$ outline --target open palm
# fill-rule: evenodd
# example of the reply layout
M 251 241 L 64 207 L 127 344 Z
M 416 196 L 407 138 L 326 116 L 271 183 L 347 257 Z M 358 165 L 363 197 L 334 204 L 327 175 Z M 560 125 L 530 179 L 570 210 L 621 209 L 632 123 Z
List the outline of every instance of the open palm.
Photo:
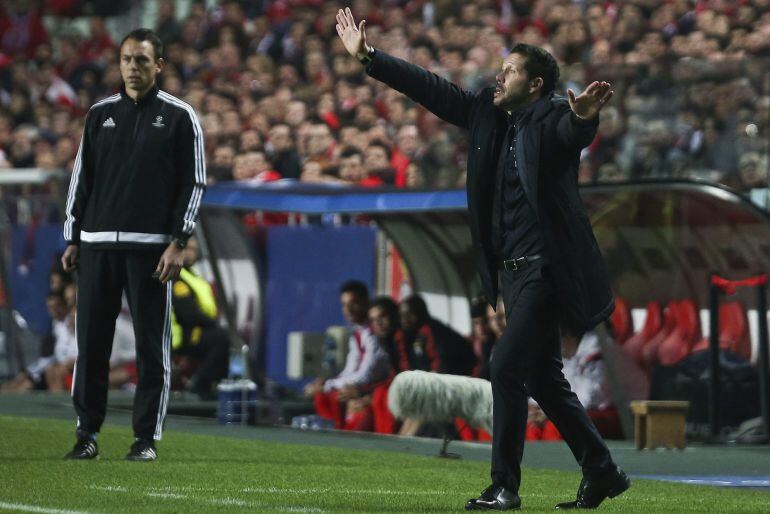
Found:
M 588 86 L 580 95 L 576 97 L 574 92 L 569 88 L 567 92 L 570 106 L 574 113 L 581 118 L 590 119 L 597 115 L 600 111 L 612 97 L 614 93 L 609 83 L 595 81 Z
M 340 9 L 336 16 L 337 21 L 336 30 L 346 49 L 350 55 L 359 58 L 364 56 L 368 52 L 369 48 L 366 42 L 365 27 L 366 21 L 362 19 L 357 27 L 349 7 L 344 10 Z

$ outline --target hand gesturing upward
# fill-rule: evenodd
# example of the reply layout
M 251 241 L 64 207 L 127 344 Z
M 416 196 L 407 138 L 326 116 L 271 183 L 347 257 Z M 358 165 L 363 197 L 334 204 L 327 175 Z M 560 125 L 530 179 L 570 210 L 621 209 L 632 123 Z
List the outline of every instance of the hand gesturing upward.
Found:
M 357 27 L 349 7 L 342 10 L 341 8 L 336 15 L 337 22 L 336 27 L 337 32 L 345 47 L 351 56 L 361 59 L 369 52 L 370 48 L 366 41 L 365 26 L 366 20 L 361 20 Z
M 571 89 L 567 89 L 568 98 L 571 109 L 578 117 L 585 119 L 590 119 L 597 115 L 599 112 L 614 95 L 614 91 L 610 89 L 611 85 L 606 82 L 593 81 L 577 98 Z

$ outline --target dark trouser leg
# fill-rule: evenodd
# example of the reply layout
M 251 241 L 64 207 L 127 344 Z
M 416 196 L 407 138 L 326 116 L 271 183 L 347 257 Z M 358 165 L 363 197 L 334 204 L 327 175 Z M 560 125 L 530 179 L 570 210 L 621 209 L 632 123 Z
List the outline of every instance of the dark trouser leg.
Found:
M 527 413 L 527 396 L 531 395 L 540 405 L 562 434 L 586 474 L 606 470 L 612 465 L 609 451 L 561 372 L 562 367 L 557 313 L 554 307 L 556 301 L 552 287 L 540 266 L 528 269 L 519 275 L 507 273 L 503 276 L 503 291 L 507 312 L 507 327 L 501 339 L 495 346 L 490 369 L 493 394 L 493 437 L 492 480 L 495 485 L 501 485 L 517 492 L 521 482 L 520 465 L 523 454 Z
M 520 463 L 522 458 L 526 430 L 528 393 L 525 384 L 530 373 L 537 373 L 535 366 L 547 325 L 551 323 L 551 288 L 542 280 L 529 280 L 537 270 L 528 270 L 517 276 L 507 272 L 503 279 L 503 292 L 506 308 L 507 326 L 500 340 L 495 345 L 490 366 L 490 376 L 493 398 L 493 430 L 491 478 L 493 484 L 505 487 L 513 492 L 518 492 L 521 481 Z
M 531 375 L 527 385 L 530 394 L 538 403 L 548 417 L 558 429 L 586 476 L 590 476 L 610 469 L 613 464 L 609 450 L 580 402 L 562 373 L 561 349 L 558 329 L 554 329 L 546 342 L 545 351 L 536 367 L 536 372 Z
M 77 291 L 77 311 L 76 325 L 78 345 L 78 355 L 74 372 L 72 394 L 74 407 L 78 417 L 78 431 L 94 433 L 99 431 L 105 418 L 108 385 L 109 363 L 115 327 L 115 322 L 120 310 L 124 276 L 123 271 L 122 255 L 118 252 L 107 250 L 94 250 L 82 247 L 80 251 Z
M 157 440 L 161 439 L 164 419 L 166 413 L 170 383 L 171 318 L 171 283 L 164 285 L 151 276 L 157 265 L 163 249 L 126 252 L 126 291 L 133 320 L 136 340 L 136 361 L 138 382 L 134 400 L 133 419 L 133 427 L 135 436 L 142 439 Z

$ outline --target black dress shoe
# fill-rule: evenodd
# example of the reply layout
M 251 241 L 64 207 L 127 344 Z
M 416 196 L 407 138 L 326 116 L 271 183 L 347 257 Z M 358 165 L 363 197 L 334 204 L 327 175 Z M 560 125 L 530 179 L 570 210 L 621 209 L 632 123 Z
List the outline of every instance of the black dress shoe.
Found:
M 465 506 L 465 510 L 519 510 L 521 503 L 520 497 L 516 494 L 501 486 L 490 485 L 487 489 L 484 490 L 478 498 L 468 500 Z
M 593 509 L 598 507 L 604 499 L 616 497 L 628 489 L 631 485 L 631 481 L 627 476 L 617 465 L 614 470 L 607 474 L 592 478 L 588 478 L 584 477 L 581 481 L 575 501 L 562 503 L 556 505 L 556 509 L 564 510 L 571 509 Z

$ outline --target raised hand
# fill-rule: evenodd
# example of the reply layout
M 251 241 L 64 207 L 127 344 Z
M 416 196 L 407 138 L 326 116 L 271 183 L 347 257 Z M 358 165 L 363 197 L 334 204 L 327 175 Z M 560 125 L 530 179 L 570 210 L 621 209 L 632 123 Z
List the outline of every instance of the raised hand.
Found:
M 580 95 L 576 97 L 574 92 L 570 89 L 567 90 L 569 104 L 573 112 L 579 117 L 585 119 L 590 119 L 596 116 L 603 107 L 607 104 L 614 94 L 614 91 L 610 89 L 611 85 L 606 82 L 601 82 L 595 81 L 590 84 Z
M 346 7 L 344 10 L 340 9 L 336 16 L 337 21 L 336 30 L 346 49 L 350 55 L 360 59 L 366 55 L 370 49 L 366 42 L 365 27 L 366 21 L 362 19 L 358 26 L 356 26 L 353 16 L 349 8 Z

